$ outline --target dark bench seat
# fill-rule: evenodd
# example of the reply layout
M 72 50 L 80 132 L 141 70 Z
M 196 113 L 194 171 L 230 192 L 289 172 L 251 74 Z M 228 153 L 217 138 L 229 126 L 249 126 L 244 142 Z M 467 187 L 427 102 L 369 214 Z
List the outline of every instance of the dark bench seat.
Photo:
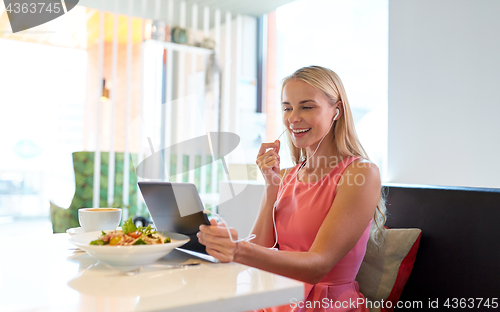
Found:
M 391 184 L 383 184 L 386 188 L 388 217 L 386 225 L 390 228 L 418 228 L 422 230 L 422 237 L 413 270 L 399 301 L 422 301 L 424 310 L 428 309 L 428 301 L 438 299 L 439 308 L 431 311 L 445 311 L 455 310 L 444 306 L 446 299 L 491 298 L 500 298 L 500 189 Z M 489 311 L 500 310 L 500 305 L 497 309 L 484 307 L 477 308 L 477 299 L 473 311 Z

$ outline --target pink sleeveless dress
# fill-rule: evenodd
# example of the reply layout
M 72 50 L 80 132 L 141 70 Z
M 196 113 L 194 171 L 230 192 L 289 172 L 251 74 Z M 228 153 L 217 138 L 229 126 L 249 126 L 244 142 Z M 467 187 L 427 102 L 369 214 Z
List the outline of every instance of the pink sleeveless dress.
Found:
M 346 168 L 354 161 L 361 157 L 346 157 L 325 176 L 321 180 L 311 183 L 299 182 L 295 175 L 301 164 L 294 167 L 286 176 L 283 182 L 284 192 L 276 208 L 275 214 L 278 237 L 279 250 L 305 252 L 309 250 L 323 221 L 330 209 L 336 194 L 337 185 Z M 368 311 L 364 304 L 356 305 L 357 300 L 364 300 L 364 296 L 359 292 L 358 283 L 354 280 L 365 254 L 367 242 L 369 238 L 371 220 L 361 237 L 353 249 L 342 258 L 318 284 L 312 285 L 305 283 L 305 289 L 304 300 L 297 299 L 289 304 L 277 307 L 268 308 L 258 311 L 273 312 L 298 311 L 302 312 L 331 311 Z

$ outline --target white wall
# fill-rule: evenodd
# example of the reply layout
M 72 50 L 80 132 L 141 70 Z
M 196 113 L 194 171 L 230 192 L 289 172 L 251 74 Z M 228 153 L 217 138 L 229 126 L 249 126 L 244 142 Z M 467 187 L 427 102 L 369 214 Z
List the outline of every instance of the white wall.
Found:
M 500 187 L 500 0 L 391 0 L 389 4 L 389 73 L 388 182 L 483 187 Z
M 247 237 L 250 233 L 254 223 L 257 217 L 261 201 L 265 187 L 263 182 L 255 181 L 245 181 L 231 180 L 232 187 L 236 190 L 238 196 L 234 197 L 231 195 L 229 183 L 226 181 L 219 181 L 220 199 L 221 204 L 218 207 L 218 214 L 223 217 L 229 226 L 237 230 L 239 239 Z

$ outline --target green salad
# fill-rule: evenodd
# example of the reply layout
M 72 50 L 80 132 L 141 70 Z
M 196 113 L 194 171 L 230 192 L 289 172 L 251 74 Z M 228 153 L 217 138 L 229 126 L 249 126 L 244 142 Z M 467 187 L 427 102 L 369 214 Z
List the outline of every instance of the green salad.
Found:
M 140 226 L 136 227 L 132 220 L 132 216 L 128 220 L 124 221 L 120 230 L 106 232 L 102 231 L 102 233 L 97 240 L 90 241 L 90 245 L 107 245 L 111 246 L 144 245 L 150 245 L 170 243 L 171 239 L 159 233 L 149 225 L 145 227 Z

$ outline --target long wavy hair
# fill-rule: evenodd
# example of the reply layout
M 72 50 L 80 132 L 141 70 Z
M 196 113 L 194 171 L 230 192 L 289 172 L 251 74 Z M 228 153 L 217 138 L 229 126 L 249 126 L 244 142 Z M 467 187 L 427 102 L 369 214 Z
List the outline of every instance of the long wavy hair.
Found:
M 304 67 L 299 69 L 291 75 L 284 78 L 282 82 L 281 99 L 283 103 L 283 91 L 286 84 L 293 80 L 299 80 L 307 83 L 324 94 L 332 106 L 340 101 L 343 108 L 343 113 L 333 126 L 334 136 L 333 143 L 335 146 L 340 158 L 355 156 L 370 160 L 366 152 L 362 146 L 356 133 L 351 110 L 345 90 L 340 78 L 333 70 L 319 66 Z M 373 220 L 370 232 L 370 238 L 378 247 L 382 242 L 385 235 L 386 209 L 384 195 L 381 189 L 381 195 L 373 217 Z M 286 134 L 289 147 L 293 162 L 296 164 L 300 163 L 306 159 L 306 149 L 296 147 L 293 143 L 288 130 Z

